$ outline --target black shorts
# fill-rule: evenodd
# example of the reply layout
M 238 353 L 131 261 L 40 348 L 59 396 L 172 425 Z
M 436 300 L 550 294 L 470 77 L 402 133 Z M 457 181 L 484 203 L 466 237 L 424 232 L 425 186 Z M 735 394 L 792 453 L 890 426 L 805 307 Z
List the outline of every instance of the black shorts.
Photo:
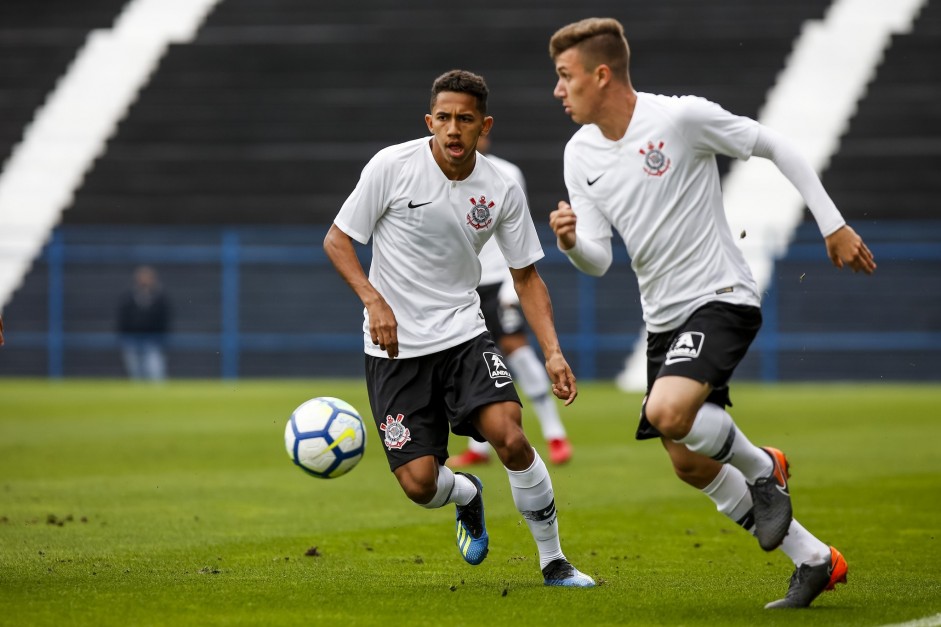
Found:
M 525 332 L 525 319 L 519 305 L 500 306 L 499 295 L 502 284 L 479 285 L 477 290 L 481 303 L 480 307 L 484 317 L 485 323 L 495 342 L 499 343 L 503 335 L 513 335 Z
M 762 318 L 760 308 L 712 301 L 695 311 L 686 322 L 677 329 L 661 333 L 649 333 L 647 341 L 647 391 L 648 395 L 657 378 L 665 376 L 680 376 L 707 383 L 713 388 L 706 401 L 723 407 L 732 405 L 729 395 L 728 383 L 735 369 L 744 357 L 761 326 Z M 660 433 L 648 422 L 643 410 L 635 436 L 639 440 L 662 437 Z
M 392 470 L 416 458 L 434 454 L 442 465 L 448 457 L 449 432 L 485 441 L 471 422 L 480 407 L 492 403 L 510 401 L 521 404 L 503 357 L 488 332 L 473 339 L 437 353 L 408 359 L 390 359 L 365 355 L 366 380 L 371 409 Z

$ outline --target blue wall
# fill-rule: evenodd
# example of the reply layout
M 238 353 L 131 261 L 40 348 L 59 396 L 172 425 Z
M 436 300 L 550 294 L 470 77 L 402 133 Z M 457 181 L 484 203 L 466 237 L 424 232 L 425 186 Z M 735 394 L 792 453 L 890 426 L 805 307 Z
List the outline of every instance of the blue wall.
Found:
M 0 375 L 67 377 L 123 377 L 114 327 L 116 306 L 137 264 L 155 265 L 173 302 L 175 318 L 169 345 L 170 377 L 270 377 L 361 376 L 361 304 L 330 266 L 321 248 L 323 227 L 68 227 L 58 229 L 4 314 L 8 343 L 0 354 Z M 941 222 L 885 223 L 856 226 L 875 253 L 880 268 L 872 277 L 837 271 L 829 263 L 815 226 L 803 225 L 786 257 L 776 264 L 773 284 L 763 298 L 765 326 L 737 375 L 738 379 L 783 380 L 940 380 L 941 371 Z M 596 279 L 577 273 L 557 250 L 549 232 L 542 233 L 547 256 L 538 266 L 551 292 L 562 345 L 579 379 L 611 378 L 619 371 L 642 326 L 636 283 L 622 246 L 618 243 L 615 265 L 604 278 Z M 369 249 L 362 247 L 362 260 L 368 265 Z

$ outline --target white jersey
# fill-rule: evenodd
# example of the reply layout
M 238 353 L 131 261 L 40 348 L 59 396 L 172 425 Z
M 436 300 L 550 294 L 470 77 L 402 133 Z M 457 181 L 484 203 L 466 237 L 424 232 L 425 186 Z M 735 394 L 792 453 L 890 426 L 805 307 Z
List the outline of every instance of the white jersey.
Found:
M 480 264 L 477 255 L 492 235 L 509 263 L 515 267 L 529 266 L 544 256 L 522 189 L 508 179 L 486 158 L 478 154 L 474 171 L 464 181 L 449 181 L 433 157 L 428 136 L 381 150 L 367 164 L 356 187 L 335 218 L 336 227 L 363 245 L 372 238 L 373 255 L 368 279 L 386 300 L 396 317 L 400 359 L 436 353 L 478 336 L 486 330 L 476 290 L 480 280 Z M 377 357 L 389 356 L 371 341 L 368 314 L 364 308 L 364 352 Z
M 612 225 L 623 238 L 639 285 L 644 319 L 650 332 L 662 332 L 677 328 L 698 308 L 711 300 L 758 306 L 760 301 L 756 282 L 732 235 L 725 215 L 715 154 L 722 154 L 741 159 L 749 159 L 760 129 L 757 121 L 731 114 L 714 103 L 698 97 L 669 97 L 639 92 L 634 112 L 624 137 L 617 141 L 607 140 L 596 125 L 584 125 L 566 145 L 564 160 L 565 183 L 577 218 L 577 237 L 610 243 Z
M 503 283 L 511 279 L 507 263 L 500 251 L 495 240 L 490 240 L 484 246 L 479 255 L 481 266 L 481 285 L 490 285 Z M 525 194 L 526 189 L 525 182 L 521 169 L 513 163 L 488 153 L 487 158 L 507 176 L 518 183 Z

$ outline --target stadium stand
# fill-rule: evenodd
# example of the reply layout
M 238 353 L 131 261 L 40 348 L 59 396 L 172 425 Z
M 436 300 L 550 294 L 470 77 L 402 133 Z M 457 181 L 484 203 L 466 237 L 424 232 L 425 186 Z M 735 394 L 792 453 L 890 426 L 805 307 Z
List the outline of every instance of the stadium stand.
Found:
M 561 24 L 590 15 L 612 15 L 624 21 L 633 50 L 632 72 L 638 89 L 669 94 L 693 93 L 715 99 L 734 112 L 755 117 L 805 21 L 823 17 L 830 0 L 725 0 L 721 2 L 609 0 L 583 2 L 482 0 L 471 8 L 453 9 L 428 0 L 344 2 L 337 0 L 221 0 L 191 43 L 171 46 L 64 213 L 62 226 L 6 309 L 10 339 L 0 359 L 0 374 L 117 376 L 121 369 L 112 333 L 112 308 L 134 262 L 155 262 L 178 307 L 170 364 L 171 376 L 259 376 L 357 375 L 361 370 L 356 329 L 350 329 L 350 314 L 360 310 L 346 287 L 323 264 L 319 240 L 368 158 L 383 146 L 425 134 L 422 115 L 432 77 L 455 66 L 481 72 L 491 85 L 496 152 L 520 165 L 527 177 L 535 220 L 541 224 L 564 192 L 561 180 L 561 148 L 574 129 L 550 95 L 555 78 L 547 52 L 548 37 Z M 941 123 L 930 107 L 929 67 L 938 30 L 936 2 L 913 33 L 899 36 L 857 116 L 843 145 L 824 181 L 852 221 L 878 203 L 872 188 L 857 202 L 860 179 L 891 194 L 904 169 L 938 162 L 937 137 Z M 625 256 L 605 278 L 585 282 L 548 247 L 543 273 L 555 297 L 557 321 L 583 378 L 611 376 L 621 365 L 641 325 L 639 312 L 624 314 L 624 289 L 636 290 Z M 16 0 L 19 22 L 0 20 L 0 46 L 37 48 L 29 23 L 73 31 L 72 53 L 83 29 L 105 26 L 122 1 L 82 3 L 100 8 L 70 19 L 66 9 L 45 23 L 45 5 Z M 762 364 L 762 349 L 743 366 L 742 376 L 788 379 L 819 373 L 793 358 Z M 40 95 L 68 63 L 68 51 L 59 51 L 46 79 L 0 60 L 2 86 L 33 80 Z M 902 217 L 924 217 L 935 183 L 924 175 L 903 187 L 916 200 Z M 891 98 L 901 95 L 910 103 L 888 133 L 879 116 L 893 114 Z M 16 139 L 16 130 L 3 121 L 0 149 Z M 225 258 L 235 250 L 255 261 L 226 265 Z M 814 310 L 810 326 L 833 313 Z M 922 331 L 939 330 L 941 321 L 923 322 Z M 842 379 L 858 372 L 843 366 Z M 58 254 L 72 261 L 56 267 Z M 912 147 L 924 158 L 909 159 Z
M 731 109 L 754 117 L 804 19 L 819 17 L 828 3 L 816 0 L 789 3 L 729 1 L 716 8 L 688 0 L 658 3 L 594 2 L 574 10 L 568 2 L 520 3 L 511 9 L 491 0 L 461 11 L 432 2 L 412 2 L 407 11 L 387 3 L 224 1 L 216 8 L 192 45 L 173 46 L 65 216 L 65 224 L 140 223 L 169 224 L 267 224 L 328 223 L 358 177 L 360 169 L 378 148 L 426 133 L 421 116 L 432 77 L 458 65 L 484 74 L 491 86 L 496 140 L 502 154 L 520 164 L 530 181 L 533 209 L 545 214 L 561 194 L 559 149 L 573 130 L 551 97 L 554 75 L 547 53 L 548 36 L 561 24 L 591 14 L 611 14 L 624 19 L 637 54 L 634 65 L 635 80 L 647 90 L 668 93 L 692 92 L 717 99 Z M 677 29 L 677 19 L 698 24 L 696 29 Z

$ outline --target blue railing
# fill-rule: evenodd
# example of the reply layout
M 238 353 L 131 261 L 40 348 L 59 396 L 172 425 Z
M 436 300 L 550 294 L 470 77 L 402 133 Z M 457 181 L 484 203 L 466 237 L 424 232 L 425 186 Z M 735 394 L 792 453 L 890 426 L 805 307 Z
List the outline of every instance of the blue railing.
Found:
M 242 328 L 241 313 L 244 268 L 266 264 L 311 266 L 314 270 L 332 273 L 325 255 L 316 243 L 322 239 L 323 230 L 312 229 L 308 244 L 244 241 L 250 227 L 212 229 L 208 244 L 162 243 L 113 244 L 69 242 L 68 230 L 56 229 L 39 262 L 47 265 L 47 330 L 17 333 L 16 346 L 46 351 L 49 377 L 65 376 L 65 356 L 68 350 L 117 350 L 118 338 L 111 332 L 70 332 L 66 330 L 66 269 L 74 264 L 209 264 L 220 268 L 218 332 L 175 332 L 169 337 L 168 347 L 219 352 L 220 376 L 229 380 L 240 376 L 242 355 L 253 352 L 360 351 L 363 342 L 356 321 L 348 325 L 349 332 L 247 332 Z M 625 282 L 592 278 L 575 271 L 555 248 L 550 233 L 542 233 L 547 256 L 539 267 L 553 290 L 556 303 L 564 301 L 572 312 L 571 319 L 559 321 L 560 337 L 580 378 L 591 379 L 612 374 L 599 369 L 600 356 L 624 356 L 633 349 L 641 326 L 638 307 L 629 305 L 619 330 L 600 331 L 599 303 L 610 300 L 625 301 Z M 789 351 L 941 351 L 941 293 L 927 296 L 927 306 L 937 308 L 936 324 L 919 329 L 870 327 L 845 331 L 784 329 L 780 313 L 782 288 L 775 280 L 763 297 L 764 326 L 754 346 L 760 358 L 756 377 L 766 381 L 780 380 L 780 355 Z M 881 226 L 864 234 L 881 265 L 906 265 L 915 273 L 928 264 L 941 263 L 941 226 L 935 223 L 912 225 Z M 790 248 L 782 264 L 827 264 L 824 249 L 813 229 L 806 228 Z M 560 293 L 549 278 L 569 274 L 570 291 Z M 629 263 L 622 246 L 616 246 L 615 264 Z M 881 284 L 879 298 L 892 299 L 886 285 Z M 359 316 L 359 307 L 353 302 L 349 320 Z M 370 260 L 368 247 L 361 247 L 364 265 Z M 871 288 L 871 284 L 858 284 L 863 291 Z

